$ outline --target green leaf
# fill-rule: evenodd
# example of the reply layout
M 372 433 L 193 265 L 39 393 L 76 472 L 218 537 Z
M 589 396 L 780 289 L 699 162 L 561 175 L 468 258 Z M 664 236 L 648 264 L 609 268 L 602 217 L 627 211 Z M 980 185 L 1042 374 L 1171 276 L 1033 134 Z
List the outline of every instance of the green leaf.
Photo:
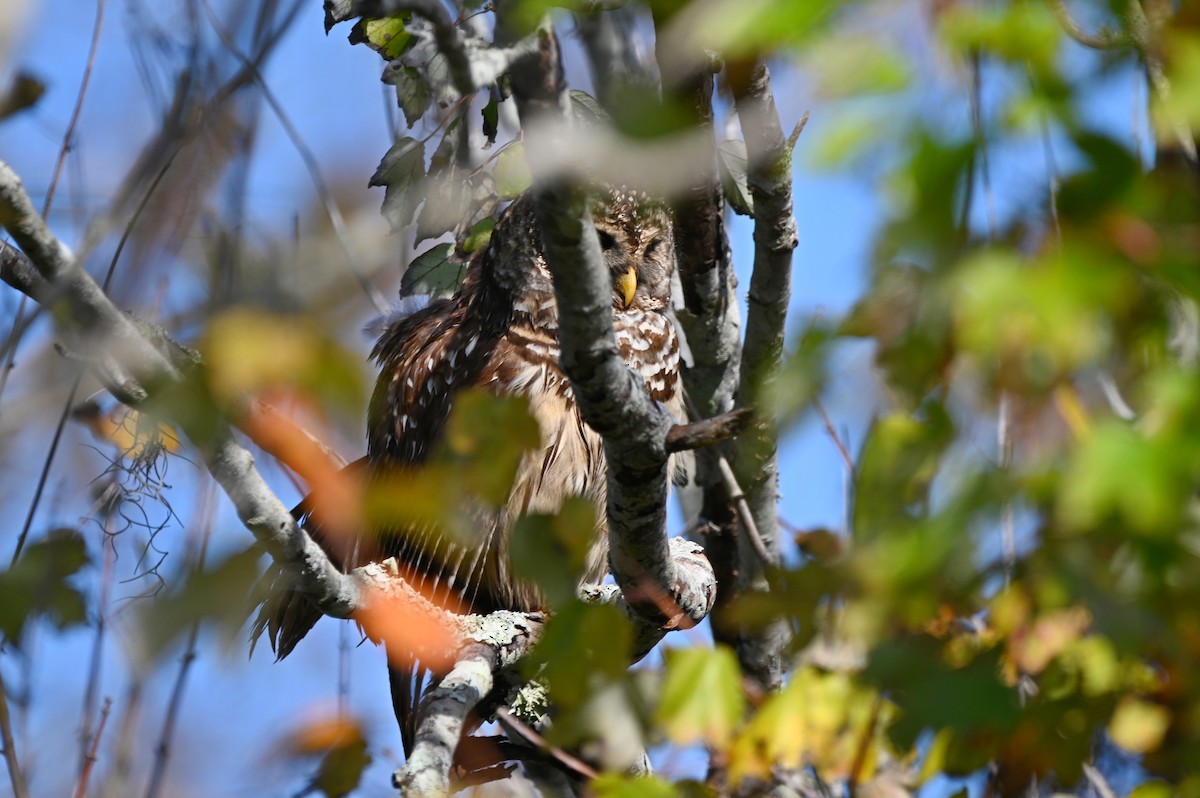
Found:
M 45 617 L 59 629 L 84 622 L 86 618 L 86 602 L 81 592 L 68 582 L 89 561 L 83 537 L 75 529 L 61 528 L 50 531 L 43 539 L 27 546 L 18 562 L 6 572 L 0 572 L 0 632 L 6 640 L 18 646 L 25 624 L 39 616 Z
M 484 248 L 489 242 L 495 226 L 495 220 L 488 218 L 481 220 L 471 227 L 461 245 L 462 250 L 466 253 L 472 253 Z
M 420 191 L 424 176 L 424 143 L 409 137 L 403 137 L 386 153 L 369 182 L 368 186 L 384 186 L 386 191 L 381 211 L 395 232 L 412 223 L 416 210 L 422 199 Z
M 1088 162 L 1089 168 L 1075 172 L 1064 180 L 1058 191 L 1058 209 L 1061 215 L 1080 221 L 1085 221 L 1107 212 L 1127 194 L 1141 175 L 1142 168 L 1131 150 L 1122 143 L 1102 134 L 1084 131 L 1074 136 L 1074 143 Z
M 741 723 L 746 704 L 741 685 L 741 675 L 736 656 L 732 650 L 721 645 L 713 649 L 693 648 L 666 651 L 667 676 L 657 714 L 667 733 L 676 743 L 702 742 L 709 747 L 723 750 L 728 747 L 736 727 Z
M 928 492 L 947 446 L 953 441 L 954 432 L 949 417 L 938 404 L 928 403 L 922 418 L 902 413 L 894 413 L 876 420 L 869 431 L 856 471 L 852 522 L 856 542 L 866 543 L 899 531 L 927 510 Z
M 528 451 L 540 445 L 540 430 L 536 421 L 531 417 L 527 398 L 519 395 L 499 397 L 479 389 L 459 391 L 455 396 L 453 409 L 446 425 L 444 443 L 445 453 L 459 469 L 460 478 L 474 496 L 497 506 L 505 504 L 511 491 L 519 463 Z
M 947 664 L 936 641 L 929 638 L 914 638 L 880 646 L 871 652 L 863 678 L 880 686 L 900 708 L 901 714 L 892 731 L 892 738 L 902 750 L 910 749 L 921 731 L 927 728 L 939 729 L 945 727 L 966 731 L 1011 729 L 1020 717 L 1017 691 L 1000 681 L 1000 652 L 995 649 L 983 652 L 965 665 L 954 667 Z
M 518 141 L 504 148 L 497 157 L 493 173 L 497 194 L 507 199 L 514 199 L 530 187 L 532 180 L 526 160 L 523 145 Z
M 1000 6 L 969 6 L 958 4 L 948 7 L 946 12 L 938 15 L 942 37 L 949 46 L 966 55 L 982 50 L 990 55 L 1010 61 L 1024 68 L 1028 66 L 1043 76 L 1052 76 L 1063 31 L 1045 4 L 1019 3 Z
M 894 92 L 905 88 L 909 81 L 911 68 L 903 53 L 879 37 L 860 34 L 845 34 L 819 38 L 805 49 L 804 61 L 810 74 L 816 77 L 818 91 L 827 97 L 859 97 L 867 94 Z
M 393 61 L 385 69 L 382 76 L 383 82 L 395 87 L 398 104 L 404 115 L 409 130 L 424 116 L 432 101 L 432 94 L 424 76 L 418 69 L 403 64 L 399 61 Z
M 202 341 L 206 362 L 207 392 L 235 412 L 243 405 L 247 395 L 259 395 L 282 388 L 300 388 L 309 396 L 320 400 L 323 407 L 336 407 L 352 412 L 360 412 L 366 393 L 362 372 L 346 349 L 330 335 L 326 328 L 303 316 L 276 314 L 248 308 L 234 308 L 212 317 Z
M 355 17 L 354 9 L 358 4 L 353 0 L 324 0 L 325 15 L 324 26 L 327 34 L 332 28 L 336 24 Z
M 467 264 L 456 259 L 453 246 L 449 244 L 439 244 L 416 257 L 406 268 L 402 277 L 400 293 L 403 297 L 415 294 L 427 294 L 432 299 L 451 297 L 458 289 L 466 275 Z
M 796 671 L 783 691 L 770 697 L 752 718 L 735 742 L 729 755 L 730 780 L 736 783 L 749 776 L 768 779 L 777 765 L 787 768 L 812 766 L 827 783 L 839 781 L 852 774 L 868 782 L 887 748 L 885 734 L 894 714 L 894 708 L 873 690 L 859 685 L 849 673 L 827 672 L 806 665 Z
M 559 608 L 551 617 L 533 655 L 522 664 L 530 678 L 544 678 L 548 684 L 552 701 L 556 707 L 566 711 L 581 706 L 593 691 L 594 684 L 590 684 L 590 678 L 606 681 L 621 680 L 630 665 L 633 635 L 628 622 L 615 607 L 605 604 L 588 604 L 572 600 Z
M 482 130 L 486 140 L 485 149 L 490 148 L 495 143 L 498 132 L 498 100 L 497 96 L 494 92 L 490 97 L 488 102 L 481 111 L 483 122 Z
M 749 165 L 745 142 L 739 140 L 728 140 L 718 146 L 718 161 L 724 193 L 732 209 L 742 216 L 754 217 L 753 199 L 748 184 L 747 170 Z
M 569 97 L 575 117 L 586 124 L 604 124 L 611 121 L 610 116 L 596 98 L 580 90 L 569 90 Z
M 610 773 L 603 773 L 589 784 L 589 793 L 597 798 L 678 798 L 714 795 L 711 791 L 693 782 L 685 785 L 675 785 L 653 776 L 628 776 Z
M 359 787 L 363 774 L 372 761 L 366 740 L 360 737 L 330 749 L 322 759 L 317 773 L 313 780 L 313 787 L 323 793 L 329 798 L 342 798 L 351 794 Z
M 531 514 L 518 519 L 514 529 L 508 552 L 514 573 L 523 580 L 539 585 L 552 608 L 565 603 L 576 597 L 576 588 L 587 567 L 587 558 L 595 538 L 597 523 L 595 505 L 589 500 L 578 497 L 567 498 L 558 514 L 553 515 Z
M 1117 706 L 1108 728 L 1109 733 L 1114 743 L 1127 750 L 1136 753 L 1145 753 L 1156 750 L 1161 744 L 1171 723 L 1171 715 L 1167 708 L 1157 704 L 1127 696 Z
M 1181 467 L 1180 458 L 1184 453 L 1170 443 L 1147 440 L 1134 428 L 1121 421 L 1110 420 L 1096 426 L 1090 435 L 1074 452 L 1063 476 L 1056 511 L 1058 519 L 1068 531 L 1090 531 L 1114 515 L 1131 531 L 1167 537 L 1176 535 L 1189 505 L 1193 480 L 1187 469 Z
M 233 640 L 241 629 L 254 603 L 253 594 L 259 582 L 259 561 L 263 552 L 255 546 L 232 555 L 208 570 L 193 572 L 178 589 L 156 599 L 142 611 L 139 626 L 143 633 L 142 654 L 148 663 L 163 655 L 167 648 L 195 624 L 207 621 L 215 622 L 227 640 Z
M 349 37 L 351 44 L 363 43 L 389 61 L 397 59 L 409 48 L 413 41 L 413 36 L 406 30 L 406 24 L 411 18 L 411 14 L 405 13 L 397 16 L 375 19 L 360 19 L 353 28 Z
M 18 72 L 13 78 L 11 86 L 0 100 L 0 121 L 37 104 L 45 92 L 46 86 L 42 81 L 25 72 Z
M 283 742 L 283 750 L 292 757 L 305 758 L 318 754 L 322 755 L 320 764 L 306 790 L 301 791 L 300 795 L 319 792 L 330 798 L 342 798 L 354 792 L 360 784 L 362 775 L 372 760 L 360 723 L 351 719 L 318 719 L 307 722 L 289 734 Z

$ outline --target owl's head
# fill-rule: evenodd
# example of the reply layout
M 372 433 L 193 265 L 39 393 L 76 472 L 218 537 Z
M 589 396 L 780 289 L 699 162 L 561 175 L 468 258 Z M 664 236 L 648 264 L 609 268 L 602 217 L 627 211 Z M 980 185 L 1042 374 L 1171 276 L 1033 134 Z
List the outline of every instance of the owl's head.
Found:
M 646 311 L 662 311 L 669 307 L 672 271 L 675 263 L 674 241 L 670 212 L 664 204 L 637 190 L 620 187 L 597 193 L 592 200 L 592 213 L 603 256 L 613 278 L 613 308 L 617 312 L 635 309 Z

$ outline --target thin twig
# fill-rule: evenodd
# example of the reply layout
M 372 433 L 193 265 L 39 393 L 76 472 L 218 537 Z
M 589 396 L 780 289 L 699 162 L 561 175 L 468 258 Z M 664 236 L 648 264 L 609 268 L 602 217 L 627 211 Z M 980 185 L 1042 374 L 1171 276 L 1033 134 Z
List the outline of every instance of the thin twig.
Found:
M 1107 50 L 1134 45 L 1134 40 L 1124 32 L 1111 30 L 1103 28 L 1094 34 L 1089 33 L 1082 28 L 1070 14 L 1063 0 L 1047 0 L 1047 4 L 1069 37 L 1088 48 Z
M 9 778 L 13 791 L 14 798 L 29 798 L 28 786 L 16 750 L 9 707 L 7 691 L 3 678 L 2 670 L 0 670 L 0 743 L 3 747 L 3 753 L 9 774 Z
M 76 366 L 76 375 L 69 391 L 43 464 L 33 497 L 30 503 L 22 529 L 20 533 L 10 561 L 10 567 L 14 566 L 19 559 L 24 547 L 48 480 L 48 476 L 58 450 L 62 435 L 82 379 L 83 370 Z
M 154 763 L 144 798 L 158 798 L 165 775 L 172 737 L 181 705 L 187 676 L 192 664 L 197 657 L 197 642 L 201 621 L 194 621 L 190 628 L 185 649 L 172 690 L 159 742 L 155 752 Z M 206 480 L 207 487 L 199 515 L 200 541 L 197 553 L 193 560 L 194 573 L 201 573 L 205 566 L 207 551 L 212 529 L 213 511 L 216 501 L 215 484 Z
M 106 508 L 105 516 L 101 530 L 101 545 L 103 564 L 97 602 L 97 627 L 92 647 L 81 714 L 79 783 L 86 783 L 86 772 L 90 769 L 89 748 L 93 748 L 99 732 L 93 732 L 91 724 L 100 682 L 103 647 L 107 623 L 106 616 L 113 573 L 113 560 L 112 547 L 104 545 L 104 540 L 110 533 L 112 522 L 111 508 Z M 111 494 L 106 490 L 101 503 Z
M 730 441 L 742 433 L 749 425 L 754 413 L 748 408 L 740 408 L 716 417 L 674 425 L 667 434 L 665 441 L 667 451 L 673 453 L 698 449 Z
M 249 71 L 250 77 L 256 83 L 301 159 L 330 220 L 331 225 L 347 260 L 348 267 L 377 310 L 385 315 L 390 309 L 389 304 L 380 292 L 370 282 L 363 271 L 353 247 L 341 212 L 321 173 L 317 160 L 266 83 L 259 70 L 237 47 L 219 21 L 208 0 L 204 0 L 203 4 L 213 29 L 226 47 Z
M 103 23 L 106 0 L 97 0 L 97 10 L 88 54 L 81 80 L 80 88 L 59 149 L 54 170 L 41 211 L 43 217 L 47 217 L 52 203 L 66 158 L 72 148 L 71 144 L 81 113 L 96 58 Z M 22 295 L 5 347 L 7 354 L 4 365 L 0 370 L 0 396 L 2 396 L 9 376 L 14 366 L 18 342 L 28 328 L 23 322 L 28 297 Z
M 73 798 L 85 798 L 90 777 L 94 764 L 97 760 L 97 752 L 111 709 L 112 702 L 110 698 L 106 698 L 102 706 L 98 725 L 90 747 L 85 756 L 84 767 L 80 775 Z
M 852 477 L 856 470 L 853 456 L 833 425 L 829 415 L 819 397 L 814 397 L 813 403 L 826 431 L 842 459 L 848 473 Z
M 546 754 L 565 767 L 582 777 L 591 780 L 597 778 L 599 774 L 586 763 L 557 746 L 552 745 L 532 727 L 512 714 L 507 708 L 502 707 L 496 710 L 496 717 L 505 725 L 509 726 L 540 751 Z
M 746 498 L 726 457 L 722 454 L 718 460 L 718 466 L 731 502 L 735 504 L 741 525 L 741 531 L 745 534 L 753 549 L 764 565 L 770 566 L 775 562 L 759 533 L 753 514 Z

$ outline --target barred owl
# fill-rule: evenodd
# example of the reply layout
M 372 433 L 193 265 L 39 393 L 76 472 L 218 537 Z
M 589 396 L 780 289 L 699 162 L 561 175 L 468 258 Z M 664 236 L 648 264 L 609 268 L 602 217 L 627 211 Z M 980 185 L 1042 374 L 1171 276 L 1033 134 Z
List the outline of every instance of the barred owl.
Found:
M 459 606 L 479 613 L 503 608 L 524 611 L 545 608 L 537 587 L 514 579 L 506 552 L 516 518 L 529 513 L 554 513 L 568 496 L 583 496 L 596 503 L 598 519 L 588 557 L 587 581 L 599 580 L 607 568 L 607 539 L 604 506 L 606 489 L 605 456 L 600 437 L 584 422 L 560 364 L 556 303 L 530 196 L 510 204 L 499 220 L 486 247 L 474 256 L 459 292 L 387 326 L 371 354 L 381 369 L 369 408 L 367 470 L 421 463 L 438 441 L 457 391 L 474 386 L 501 396 L 524 395 L 540 430 L 541 446 L 522 457 L 506 506 L 484 515 L 475 545 L 462 545 L 425 529 L 383 535 L 378 556 L 396 556 L 423 586 L 452 590 Z M 634 190 L 616 189 L 593 198 L 592 211 L 604 258 L 612 277 L 612 312 L 617 345 L 624 361 L 642 377 L 652 398 L 665 404 L 676 417 L 682 417 L 678 339 L 668 315 L 674 248 L 670 216 L 664 207 Z M 286 656 L 321 615 L 297 593 L 277 590 L 262 610 L 253 632 L 256 638 L 265 628 L 279 658 Z M 416 688 L 410 672 L 400 671 L 392 679 L 398 715 L 410 714 Z M 316 538 L 321 535 L 313 519 L 304 519 Z

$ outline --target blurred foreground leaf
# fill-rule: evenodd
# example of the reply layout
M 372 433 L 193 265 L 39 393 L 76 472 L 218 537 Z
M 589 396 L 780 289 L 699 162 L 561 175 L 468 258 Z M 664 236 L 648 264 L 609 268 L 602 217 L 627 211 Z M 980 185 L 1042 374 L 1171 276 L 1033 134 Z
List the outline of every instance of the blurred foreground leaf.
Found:
M 235 639 L 246 620 L 254 603 L 253 596 L 255 587 L 259 584 L 259 560 L 263 553 L 255 546 L 227 558 L 210 569 L 192 573 L 182 585 L 148 604 L 142 612 L 139 627 L 142 633 L 141 652 L 146 661 L 153 661 L 164 654 L 176 640 L 187 633 L 192 625 L 206 621 L 213 622 L 226 640 Z
M 6 641 L 18 646 L 27 623 L 40 616 L 46 618 L 59 629 L 84 622 L 86 618 L 86 602 L 81 592 L 70 584 L 70 580 L 89 560 L 83 538 L 76 529 L 61 528 L 50 531 L 44 538 L 26 546 L 19 560 L 8 570 L 0 573 L 0 631 Z
M 735 653 L 727 647 L 719 646 L 712 649 L 694 648 L 666 651 L 667 675 L 658 710 L 658 717 L 668 735 L 677 743 L 701 742 L 708 747 L 721 750 L 727 748 L 735 729 L 740 724 L 746 703 L 741 684 L 741 673 Z

